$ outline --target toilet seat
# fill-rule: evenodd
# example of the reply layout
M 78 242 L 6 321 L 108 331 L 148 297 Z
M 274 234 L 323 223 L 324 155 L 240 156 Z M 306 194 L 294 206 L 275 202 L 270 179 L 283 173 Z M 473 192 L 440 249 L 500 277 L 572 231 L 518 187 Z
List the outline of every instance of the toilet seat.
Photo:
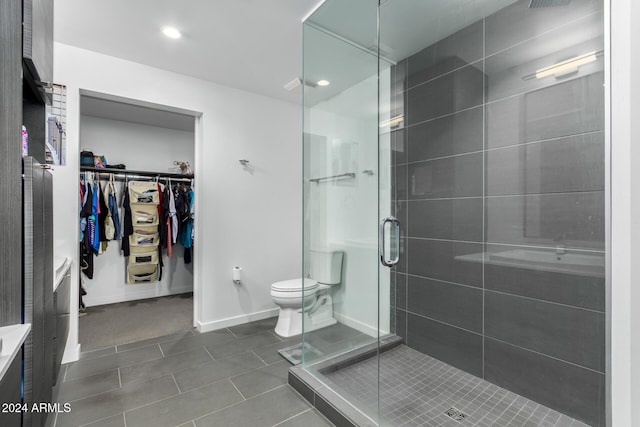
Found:
M 271 286 L 271 290 L 280 293 L 297 293 L 301 295 L 303 290 L 303 283 L 304 285 L 304 294 L 309 295 L 316 292 L 320 284 L 316 281 L 311 279 L 306 279 L 298 278 L 296 279 L 287 280 L 274 283 Z

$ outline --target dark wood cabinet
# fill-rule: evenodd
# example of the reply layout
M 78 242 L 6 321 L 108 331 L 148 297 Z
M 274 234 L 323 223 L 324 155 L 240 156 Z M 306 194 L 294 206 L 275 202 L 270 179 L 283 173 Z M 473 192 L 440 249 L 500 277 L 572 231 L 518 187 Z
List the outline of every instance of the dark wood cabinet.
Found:
M 20 354 L 18 354 L 10 366 L 0 382 L 0 402 L 20 404 L 21 400 L 21 377 L 22 371 L 21 364 L 22 358 Z M 21 426 L 22 419 L 22 415 L 20 411 L 15 410 L 11 411 L 0 411 L 0 426 Z M 7 408 L 11 410 L 16 408 Z
M 23 0 L 23 56 L 27 70 L 35 82 L 52 83 L 53 77 L 53 0 Z
M 0 0 L 0 216 L 4 225 L 0 228 L 0 327 L 22 323 L 24 312 L 26 322 L 32 322 L 32 333 L 28 337 L 23 350 L 15 358 L 0 384 L 0 399 L 5 402 L 21 402 L 21 387 L 25 392 L 24 403 L 50 401 L 55 371 L 55 309 L 53 295 L 51 177 L 48 171 L 34 169 L 36 173 L 27 172 L 32 183 L 36 181 L 41 185 L 30 188 L 31 194 L 24 194 L 22 177 L 23 163 L 21 148 L 21 125 L 28 128 L 30 154 L 42 163 L 45 158 L 45 107 L 44 82 L 50 82 L 53 75 L 53 0 L 8 0 Z M 47 417 L 42 414 L 22 417 L 19 413 L 0 413 L 0 426 L 43 426 Z M 23 243 L 24 222 L 23 209 L 34 213 L 31 219 L 31 248 Z M 30 398 L 26 398 L 28 379 Z M 28 197 L 23 208 L 23 195 Z
M 0 84 L 0 215 L 3 225 L 0 229 L 0 326 L 13 325 L 21 322 L 22 304 L 22 271 L 21 258 L 14 255 L 22 253 L 22 168 L 20 143 L 21 137 L 22 109 L 22 33 L 21 18 L 22 2 L 18 0 L 0 0 Z

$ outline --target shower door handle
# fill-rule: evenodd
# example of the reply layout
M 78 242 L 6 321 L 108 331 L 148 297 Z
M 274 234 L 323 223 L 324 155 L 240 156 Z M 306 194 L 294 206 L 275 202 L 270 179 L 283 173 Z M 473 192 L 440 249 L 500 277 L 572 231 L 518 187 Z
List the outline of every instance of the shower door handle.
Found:
M 398 263 L 400 254 L 400 239 L 399 235 L 400 228 L 400 224 L 399 220 L 392 216 L 382 219 L 380 224 L 379 235 L 379 250 L 381 263 L 385 266 L 392 267 Z M 386 244 L 387 224 L 390 224 L 389 229 L 396 231 L 391 234 L 391 239 L 390 250 L 394 256 L 390 260 L 387 256 L 386 251 Z

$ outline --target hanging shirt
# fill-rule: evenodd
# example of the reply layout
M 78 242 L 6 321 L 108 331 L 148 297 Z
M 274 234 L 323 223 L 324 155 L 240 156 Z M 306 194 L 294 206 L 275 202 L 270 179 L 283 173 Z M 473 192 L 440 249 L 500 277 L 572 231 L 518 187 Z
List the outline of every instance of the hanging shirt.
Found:
M 118 206 L 117 201 L 115 190 L 115 186 L 111 182 L 108 187 L 109 191 L 108 192 L 108 203 L 109 209 L 111 213 L 114 226 L 115 230 L 114 235 L 114 240 L 120 239 L 121 235 L 121 226 L 119 218 Z
M 124 192 L 123 202 L 124 214 L 124 221 L 123 228 L 122 241 L 121 248 L 125 256 L 129 256 L 130 254 L 129 236 L 133 234 L 133 226 L 131 210 L 130 203 L 130 198 L 128 189 L 128 185 L 125 185 Z
M 173 244 L 177 244 L 178 228 L 178 220 L 175 201 L 175 195 L 170 192 L 169 203 L 169 212 L 171 219 L 172 240 Z
M 95 253 L 99 253 L 100 247 L 100 238 L 98 222 L 99 208 L 99 187 L 97 183 L 94 184 L 92 199 L 92 214 L 90 217 L 89 222 L 92 223 L 91 228 L 93 232 L 92 248 Z

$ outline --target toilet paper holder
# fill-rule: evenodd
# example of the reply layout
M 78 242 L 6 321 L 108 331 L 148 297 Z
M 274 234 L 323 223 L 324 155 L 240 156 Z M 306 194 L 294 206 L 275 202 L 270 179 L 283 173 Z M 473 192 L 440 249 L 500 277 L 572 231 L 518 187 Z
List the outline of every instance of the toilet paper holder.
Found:
M 242 268 L 238 266 L 235 266 L 232 271 L 232 275 L 233 283 L 237 285 L 241 284 L 241 276 Z

